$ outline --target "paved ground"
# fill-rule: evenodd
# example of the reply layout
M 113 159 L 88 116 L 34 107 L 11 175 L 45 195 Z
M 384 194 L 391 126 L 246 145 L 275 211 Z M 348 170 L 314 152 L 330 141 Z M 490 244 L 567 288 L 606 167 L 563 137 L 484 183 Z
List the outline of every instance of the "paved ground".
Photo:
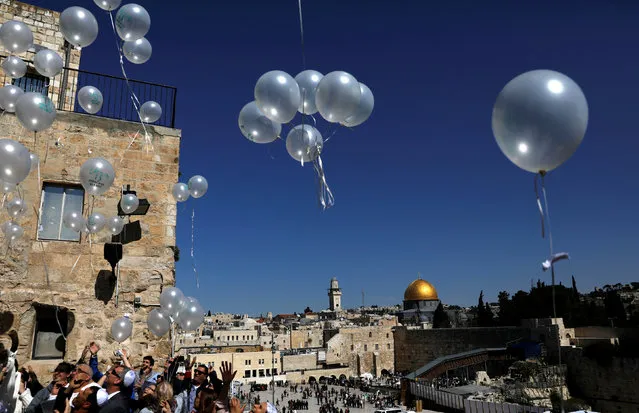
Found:
M 303 386 L 299 385 L 298 388 L 298 393 L 291 392 L 290 389 L 276 386 L 275 393 L 276 400 L 280 400 L 280 406 L 284 405 L 288 406 L 288 400 L 302 400 L 302 394 L 301 390 Z M 297 413 L 319 413 L 319 406 L 315 397 L 311 397 L 307 399 L 308 403 L 308 410 L 298 410 Z M 366 402 L 363 408 L 349 408 L 351 413 L 373 413 L 377 408 L 372 404 Z M 272 390 L 266 390 L 268 391 L 252 392 L 252 398 L 259 393 L 260 401 L 272 401 Z M 282 393 L 285 389 L 289 391 L 289 395 L 284 400 L 284 404 L 282 404 L 281 397 Z M 358 395 L 362 394 L 361 390 L 351 388 L 350 392 Z M 329 390 L 334 388 L 338 393 L 343 387 L 338 386 L 328 386 Z M 422 413 L 438 413 L 438 412 L 430 410 L 422 410 Z M 241 391 L 248 391 L 249 387 L 245 385 L 241 387 Z M 341 404 L 337 407 L 344 408 Z M 287 413 L 289 413 L 287 407 Z M 402 410 L 406 410 L 403 407 Z

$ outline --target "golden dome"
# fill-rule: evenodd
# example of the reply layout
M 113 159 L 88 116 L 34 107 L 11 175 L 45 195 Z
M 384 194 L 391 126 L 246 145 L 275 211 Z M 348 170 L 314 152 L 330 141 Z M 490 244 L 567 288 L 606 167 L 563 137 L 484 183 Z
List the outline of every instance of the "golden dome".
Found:
M 417 279 L 410 284 L 405 291 L 404 296 L 404 301 L 417 301 L 434 300 L 438 300 L 438 296 L 436 291 L 433 285 L 426 281 L 421 279 Z

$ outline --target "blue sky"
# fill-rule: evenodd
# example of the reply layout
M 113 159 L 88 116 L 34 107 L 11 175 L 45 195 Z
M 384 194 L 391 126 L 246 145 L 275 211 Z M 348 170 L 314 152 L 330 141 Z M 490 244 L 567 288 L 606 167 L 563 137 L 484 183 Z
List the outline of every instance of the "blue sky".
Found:
M 571 159 L 547 178 L 556 251 L 569 251 L 573 260 L 558 266 L 558 278 L 568 283 L 573 273 L 582 292 L 607 283 L 636 281 L 639 264 L 637 156 L 637 99 L 639 64 L 636 51 L 638 6 L 619 1 L 425 1 L 303 0 L 307 67 L 324 73 L 344 69 L 373 90 L 376 107 L 368 122 L 352 130 L 340 129 L 324 148 L 323 157 L 328 181 L 336 197 L 335 207 L 323 212 L 317 206 L 313 170 L 290 159 L 281 140 L 265 147 L 245 140 L 237 127 L 237 115 L 244 104 L 252 100 L 254 83 L 262 73 L 278 68 L 294 75 L 303 70 L 296 1 L 139 1 L 151 14 L 153 55 L 148 64 L 126 67 L 131 78 L 173 85 L 178 88 L 177 126 L 182 129 L 181 170 L 185 178 L 198 173 L 207 177 L 210 187 L 206 197 L 179 205 L 177 236 L 182 253 L 177 268 L 177 285 L 213 311 L 256 314 L 301 311 L 308 305 L 315 311 L 326 307 L 329 279 L 336 275 L 344 292 L 344 307 L 359 306 L 363 288 L 367 304 L 397 304 L 418 272 L 435 285 L 444 303 L 474 305 L 481 289 L 490 300 L 501 290 L 529 289 L 531 279 L 548 278 L 539 265 L 548 254 L 548 242 L 541 239 L 533 188 L 533 176 L 510 163 L 497 147 L 490 128 L 492 106 L 499 91 L 512 77 L 531 69 L 553 69 L 571 76 L 582 88 L 589 102 L 590 122 L 583 144 Z M 81 69 L 118 75 L 119 69 L 107 17 L 89 0 L 40 0 L 33 3 L 58 10 L 81 4 L 95 13 L 102 29 L 97 41 L 83 51 Z M 201 288 L 196 288 L 189 255 L 191 233 L 190 214 L 196 208 L 196 255 Z M 322 133 L 331 128 L 321 120 Z

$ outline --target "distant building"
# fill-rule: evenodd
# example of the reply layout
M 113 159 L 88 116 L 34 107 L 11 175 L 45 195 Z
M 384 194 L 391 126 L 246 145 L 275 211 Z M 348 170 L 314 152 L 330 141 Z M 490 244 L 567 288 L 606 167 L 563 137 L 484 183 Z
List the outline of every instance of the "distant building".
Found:
M 329 301 L 329 311 L 342 311 L 341 300 L 342 291 L 339 287 L 337 277 L 332 277 L 330 283 L 330 287 L 328 291 Z
M 404 325 L 420 325 L 424 327 L 432 327 L 434 313 L 440 302 L 435 287 L 425 280 L 418 278 L 407 287 L 404 294 L 403 309 L 399 314 L 400 322 Z

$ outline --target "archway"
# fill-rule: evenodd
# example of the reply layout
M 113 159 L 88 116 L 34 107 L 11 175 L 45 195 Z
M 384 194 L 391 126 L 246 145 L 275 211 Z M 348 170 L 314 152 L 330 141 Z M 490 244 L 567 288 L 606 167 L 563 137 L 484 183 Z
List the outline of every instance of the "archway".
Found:
M 308 380 L 308 383 L 311 384 L 316 383 L 317 381 L 315 377 L 314 376 L 310 376 Z

